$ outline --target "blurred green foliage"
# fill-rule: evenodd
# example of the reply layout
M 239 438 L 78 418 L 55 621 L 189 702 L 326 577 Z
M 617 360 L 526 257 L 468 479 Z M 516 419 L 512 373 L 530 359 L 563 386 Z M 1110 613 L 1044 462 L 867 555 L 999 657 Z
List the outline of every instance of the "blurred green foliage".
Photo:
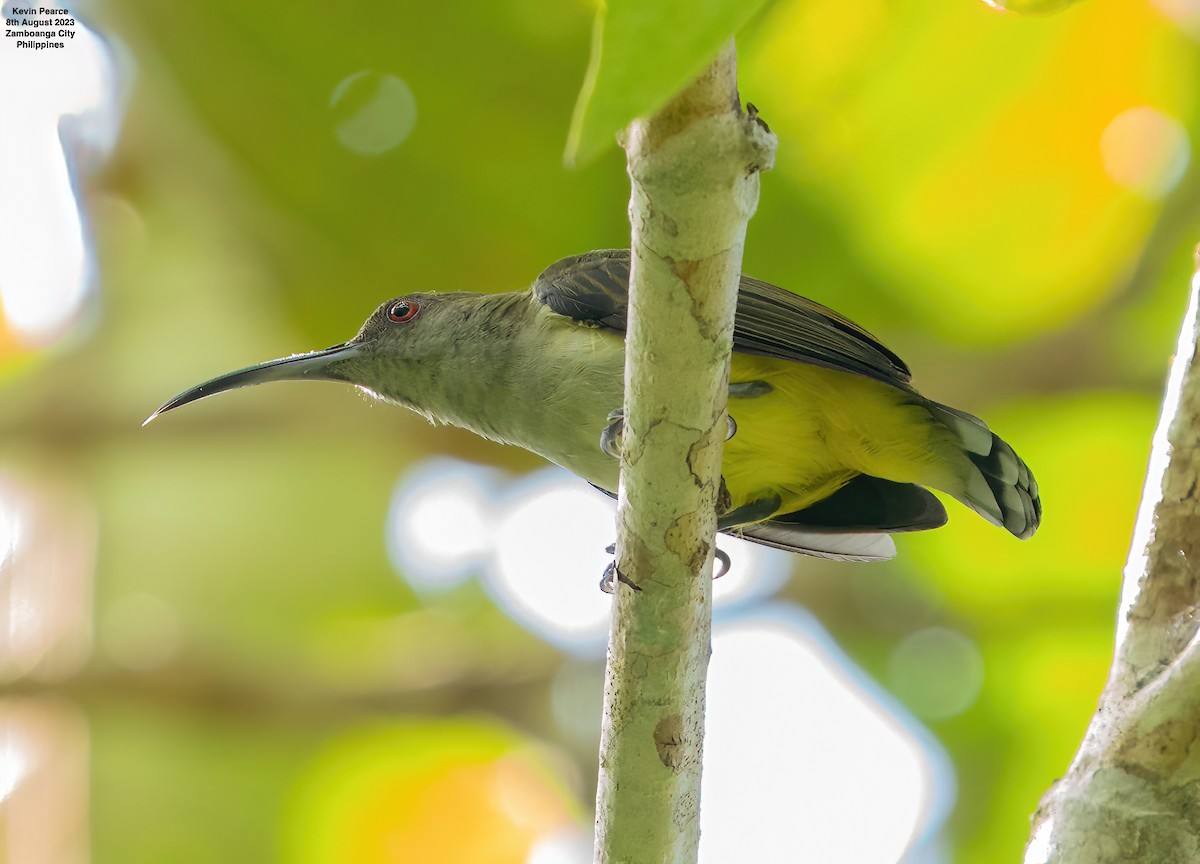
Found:
M 92 858 L 95 862 L 314 860 L 353 803 L 383 793 L 351 775 L 327 813 L 311 801 L 337 751 L 406 768 L 406 748 L 443 754 L 446 786 L 481 748 L 514 753 L 547 818 L 576 818 L 589 800 L 595 748 L 557 729 L 549 709 L 551 675 L 565 660 L 502 616 L 475 586 L 423 601 L 392 574 L 381 536 L 395 477 L 433 452 L 527 470 L 538 460 L 364 401 L 349 389 L 307 385 L 233 394 L 142 430 L 137 423 L 167 396 L 214 373 L 347 339 L 378 301 L 406 290 L 514 290 L 560 255 L 626 243 L 627 181 L 615 147 L 579 171 L 562 168 L 563 144 L 587 61 L 594 10 L 587 3 L 526 0 L 495 4 L 267 4 L 98 0 L 89 11 L 123 56 L 129 104 L 118 152 L 85 191 L 101 272 L 93 314 L 66 344 L 4 366 L 1 468 L 30 486 L 68 486 L 95 510 L 94 650 L 83 667 L 50 683 L 10 682 L 8 695 L 65 698 L 89 719 Z M 1047 507 L 1043 532 L 1023 545 L 955 507 L 947 529 L 904 539 L 895 565 L 857 567 L 798 559 L 786 594 L 811 608 L 867 670 L 887 684 L 888 657 L 911 632 L 947 626 L 975 640 L 985 669 L 980 699 L 962 715 L 928 722 L 954 758 L 961 791 L 948 833 L 955 862 L 1017 861 L 1038 796 L 1068 765 L 1106 675 L 1120 578 L 1163 379 L 1190 278 L 1190 249 L 1200 234 L 1200 180 L 1164 130 L 1200 131 L 1195 20 L 1170 18 L 1170 3 L 1084 2 L 1051 19 L 999 15 L 976 1 L 895 4 L 880 0 L 777 0 L 739 36 L 741 88 L 781 138 L 747 242 L 746 271 L 832 305 L 865 325 L 908 360 L 924 393 L 986 417 L 1036 470 Z M 373 104 L 362 85 L 397 78 L 413 97 L 394 146 L 374 155 L 353 149 L 345 125 Z M 146 594 L 174 615 L 170 644 L 129 632 L 121 601 Z M 525 755 L 533 738 L 558 747 L 567 791 Z M 128 644 L 160 652 L 131 669 Z
M 999 10 L 1031 14 L 1050 14 L 1064 10 L 1079 0 L 983 0 Z

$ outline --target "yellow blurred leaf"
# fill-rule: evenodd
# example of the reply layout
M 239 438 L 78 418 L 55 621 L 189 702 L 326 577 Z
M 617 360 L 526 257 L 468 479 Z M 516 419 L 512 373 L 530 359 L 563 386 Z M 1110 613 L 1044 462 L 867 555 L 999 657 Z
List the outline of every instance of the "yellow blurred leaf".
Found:
M 1041 22 L 991 14 L 982 4 L 883 4 L 879 0 L 815 0 L 778 6 L 743 65 L 743 90 L 755 100 L 784 142 L 774 173 L 828 200 L 885 289 L 948 337 L 973 342 L 1001 342 L 1060 325 L 1103 300 L 1143 242 L 1159 208 L 1144 192 L 1161 195 L 1177 181 L 1187 160 L 1187 142 L 1178 137 L 1195 110 L 1196 52 L 1188 37 L 1148 2 L 1082 4 L 1074 13 Z M 1107 163 L 1101 141 L 1115 120 L 1139 107 L 1153 111 L 1154 121 L 1110 132 Z M 1124 142 L 1150 135 L 1154 141 L 1131 150 Z
M 308 864 L 387 864 L 430 861 L 440 864 L 525 864 L 535 842 L 577 825 L 574 805 L 526 741 L 495 724 L 466 721 L 403 722 L 354 731 L 328 745 L 301 779 L 285 825 L 287 861 Z

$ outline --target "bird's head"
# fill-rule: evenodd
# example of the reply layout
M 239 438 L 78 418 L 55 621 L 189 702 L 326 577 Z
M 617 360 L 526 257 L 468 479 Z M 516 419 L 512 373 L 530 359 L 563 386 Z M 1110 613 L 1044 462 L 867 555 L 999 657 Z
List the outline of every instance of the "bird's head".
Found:
M 199 399 L 240 387 L 282 380 L 328 380 L 348 382 L 369 391 L 374 395 L 414 407 L 407 378 L 428 375 L 429 366 L 439 363 L 440 343 L 453 347 L 452 327 L 442 327 L 462 317 L 454 301 L 471 295 L 411 294 L 385 302 L 375 310 L 353 339 L 330 348 L 268 361 L 209 380 L 174 397 L 148 417 L 143 426 L 164 413 Z

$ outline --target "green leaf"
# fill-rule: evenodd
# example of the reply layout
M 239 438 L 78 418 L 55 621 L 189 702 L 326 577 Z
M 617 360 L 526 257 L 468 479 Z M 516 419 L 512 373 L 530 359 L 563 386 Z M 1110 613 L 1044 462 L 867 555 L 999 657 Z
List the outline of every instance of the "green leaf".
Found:
M 710 63 L 726 40 L 731 37 L 765 4 L 764 0 L 612 0 L 597 11 L 589 66 L 576 104 L 567 143 L 566 162 L 570 165 L 590 161 L 608 146 L 616 134 L 637 117 L 652 114 Z

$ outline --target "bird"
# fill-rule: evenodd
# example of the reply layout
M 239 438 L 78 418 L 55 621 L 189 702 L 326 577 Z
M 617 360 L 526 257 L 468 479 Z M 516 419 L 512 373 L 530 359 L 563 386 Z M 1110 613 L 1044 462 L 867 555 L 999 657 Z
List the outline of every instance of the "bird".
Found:
M 866 330 L 826 306 L 744 274 L 738 286 L 727 404 L 730 435 L 723 450 L 718 530 L 753 542 L 801 554 L 844 561 L 882 561 L 896 556 L 892 534 L 940 528 L 949 518 L 934 489 L 953 497 L 989 522 L 1024 540 L 1035 533 L 1043 512 L 1037 484 L 1027 464 L 978 417 L 921 396 L 905 363 Z M 180 393 L 157 409 L 145 423 L 188 403 L 235 388 L 280 380 L 329 380 L 350 383 L 372 397 L 408 408 L 433 422 L 464 428 L 493 441 L 525 448 L 573 472 L 613 498 L 618 488 L 624 355 L 630 273 L 629 249 L 604 249 L 564 258 L 545 269 L 527 289 L 505 293 L 423 292 L 405 294 L 379 305 L 352 339 L 333 347 L 273 360 L 223 375 Z

